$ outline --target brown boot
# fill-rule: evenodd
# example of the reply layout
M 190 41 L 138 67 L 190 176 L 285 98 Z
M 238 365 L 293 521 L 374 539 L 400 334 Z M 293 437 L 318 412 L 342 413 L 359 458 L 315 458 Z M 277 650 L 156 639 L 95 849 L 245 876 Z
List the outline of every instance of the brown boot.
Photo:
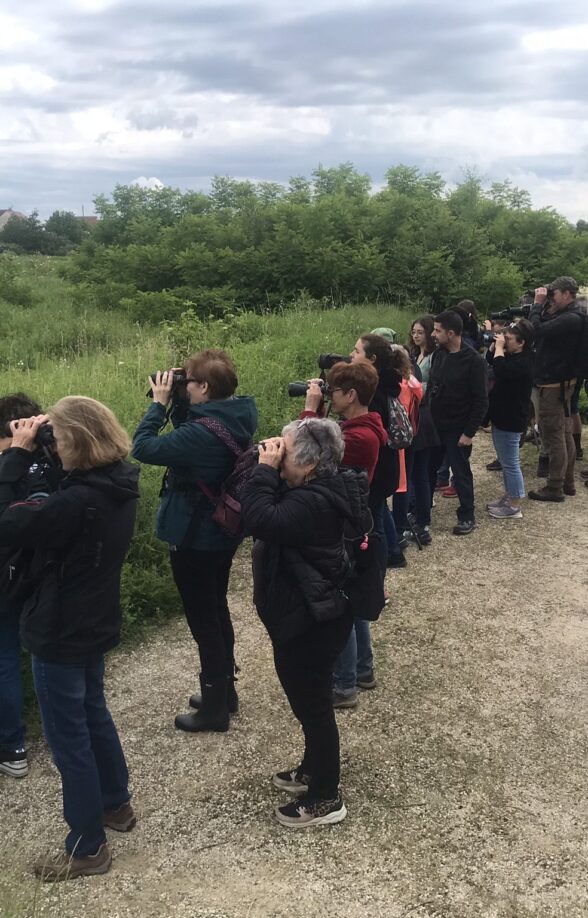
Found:
M 110 868 L 112 861 L 112 857 L 107 843 L 103 843 L 94 856 L 77 857 L 64 851 L 52 857 L 48 856 L 39 859 L 34 866 L 35 875 L 46 882 L 54 882 L 72 879 L 82 876 L 92 876 L 106 873 Z
M 126 802 L 116 809 L 110 809 L 104 810 L 103 817 L 103 825 L 119 832 L 127 832 L 132 830 L 136 825 L 137 820 L 132 806 L 130 802 Z
M 546 486 L 536 491 L 530 491 L 528 494 L 529 499 L 538 501 L 549 502 L 563 502 L 565 498 L 564 499 L 563 489 L 556 489 Z

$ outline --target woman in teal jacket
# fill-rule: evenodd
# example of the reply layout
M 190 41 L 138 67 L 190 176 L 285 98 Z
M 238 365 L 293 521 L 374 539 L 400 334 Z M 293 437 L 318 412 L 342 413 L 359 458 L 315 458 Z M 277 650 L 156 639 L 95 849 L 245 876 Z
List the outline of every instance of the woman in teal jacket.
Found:
M 178 715 L 174 721 L 177 728 L 193 732 L 211 730 L 222 732 L 228 730 L 229 714 L 238 711 L 238 701 L 234 685 L 234 633 L 227 601 L 229 575 L 238 540 L 230 535 L 212 519 L 214 507 L 197 483 L 202 482 L 215 492 L 231 471 L 236 456 L 223 439 L 233 439 L 243 450 L 249 445 L 257 425 L 257 411 L 253 398 L 234 396 L 238 382 L 233 362 L 225 352 L 211 349 L 196 353 L 185 362 L 187 401 L 174 406 L 171 413 L 174 430 L 160 437 L 173 387 L 173 371 L 158 373 L 152 386 L 153 402 L 135 432 L 132 454 L 143 463 L 167 466 L 157 517 L 157 536 L 169 544 L 172 573 L 182 600 L 188 624 L 199 649 L 201 695 L 193 695 L 189 702 L 198 712 Z M 210 428 L 211 421 L 219 434 Z

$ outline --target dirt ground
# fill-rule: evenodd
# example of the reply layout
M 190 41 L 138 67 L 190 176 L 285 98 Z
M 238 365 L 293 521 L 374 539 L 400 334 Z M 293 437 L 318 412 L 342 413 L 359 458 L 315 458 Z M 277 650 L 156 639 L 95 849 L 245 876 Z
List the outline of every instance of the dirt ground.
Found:
M 139 826 L 130 835 L 109 834 L 115 862 L 109 875 L 49 887 L 36 884 L 29 870 L 34 856 L 59 846 L 64 834 L 58 777 L 42 740 L 32 745 L 30 777 L 20 782 L 0 777 L 0 904 L 3 916 L 238 918 L 434 918 L 588 916 L 587 694 L 588 490 L 579 484 L 577 496 L 560 505 L 528 504 L 522 520 L 494 521 L 483 512 L 484 502 L 497 496 L 500 476 L 484 469 L 492 454 L 488 435 L 479 433 L 474 450 L 479 528 L 469 538 L 452 537 L 456 501 L 437 497 L 432 545 L 420 553 L 410 547 L 407 569 L 389 573 L 390 604 L 373 630 L 379 686 L 363 694 L 357 710 L 340 712 L 344 792 L 350 816 L 340 825 L 299 832 L 279 826 L 271 814 L 283 797 L 269 783 L 272 772 L 298 762 L 301 736 L 273 672 L 269 642 L 252 608 L 246 557 L 239 559 L 230 597 L 237 629 L 242 711 L 227 734 L 191 736 L 174 731 L 173 719 L 197 685 L 196 655 L 183 620 L 174 621 L 145 645 L 110 655 L 107 692 L 130 765 Z M 534 447 L 524 447 L 529 486 L 533 486 Z

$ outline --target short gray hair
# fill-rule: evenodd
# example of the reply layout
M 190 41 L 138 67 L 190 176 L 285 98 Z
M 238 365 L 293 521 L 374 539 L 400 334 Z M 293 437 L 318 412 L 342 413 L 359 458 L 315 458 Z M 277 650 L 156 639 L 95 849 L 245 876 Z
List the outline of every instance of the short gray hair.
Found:
M 301 466 L 316 463 L 315 473 L 316 477 L 323 477 L 335 474 L 342 460 L 344 452 L 344 442 L 342 432 L 338 424 L 330 419 L 306 418 L 302 420 L 294 421 L 285 426 L 282 431 L 282 437 L 291 436 L 293 441 L 293 460 L 295 464 Z

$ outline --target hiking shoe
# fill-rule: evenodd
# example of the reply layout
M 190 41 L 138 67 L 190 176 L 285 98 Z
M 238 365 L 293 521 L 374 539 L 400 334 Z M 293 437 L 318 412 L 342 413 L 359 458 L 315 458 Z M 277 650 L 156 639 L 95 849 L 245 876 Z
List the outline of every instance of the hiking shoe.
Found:
M 505 505 L 489 508 L 489 515 L 494 518 L 498 519 L 515 518 L 522 518 L 522 512 L 520 508 L 504 504 Z
M 357 676 L 356 685 L 360 688 L 365 690 L 369 690 L 377 688 L 377 681 L 372 670 L 364 674 Z
M 564 495 L 569 496 L 575 496 L 576 494 L 576 490 L 575 486 L 571 485 L 565 485 L 564 483 L 563 490 Z
M 45 882 L 54 882 L 72 879 L 82 876 L 92 876 L 106 873 L 110 868 L 112 861 L 112 857 L 107 843 L 103 843 L 95 855 L 81 857 L 77 857 L 64 851 L 52 857 L 48 856 L 39 859 L 34 866 L 34 874 Z
M 503 495 L 502 497 L 494 501 L 490 502 L 486 504 L 486 509 L 489 510 L 506 505 L 508 505 L 508 499 L 506 495 Z
M 324 825 L 335 824 L 342 821 L 347 816 L 347 811 L 340 794 L 335 800 L 311 800 L 307 797 L 300 798 L 283 806 L 275 807 L 275 813 L 278 820 L 282 825 L 295 828 L 305 828 L 315 825 Z
M 414 531 L 408 530 L 404 532 L 404 536 L 411 542 L 416 544 L 415 533 L 422 545 L 426 545 L 431 544 L 432 540 L 429 526 L 424 526 L 414 525 L 413 527 Z
M 310 776 L 303 773 L 298 769 L 288 771 L 284 771 L 276 773 L 272 776 L 272 782 L 274 786 L 291 794 L 298 795 L 307 793 L 310 782 Z
M 119 832 L 127 832 L 132 830 L 136 825 L 137 820 L 132 805 L 128 801 L 115 809 L 110 809 L 104 810 L 103 817 L 103 825 Z
M 399 569 L 407 567 L 407 562 L 402 552 L 398 553 L 400 554 L 394 555 L 390 555 L 387 560 L 387 568 L 395 569 Z
M 528 495 L 529 499 L 538 501 L 549 502 L 563 502 L 565 498 L 563 493 L 545 486 L 537 491 L 529 491 Z
M 344 695 L 334 690 L 332 694 L 332 703 L 334 709 L 351 709 L 357 707 L 359 699 L 356 691 L 348 695 Z
M 486 465 L 486 469 L 490 471 L 502 471 L 503 467 L 499 459 L 497 458 Z
M 449 485 L 449 481 L 445 481 L 440 479 L 437 479 L 434 489 L 434 491 L 438 491 L 446 489 Z
M 442 496 L 445 498 L 453 498 L 458 496 L 457 491 L 453 485 L 450 485 L 442 490 Z
M 4 748 L 0 748 L 0 772 L 15 778 L 24 778 L 28 773 L 27 753 L 24 748 L 13 750 L 9 750 Z
M 453 535 L 466 535 L 472 533 L 476 527 L 476 524 L 474 520 L 462 520 L 457 523 L 453 530 Z

